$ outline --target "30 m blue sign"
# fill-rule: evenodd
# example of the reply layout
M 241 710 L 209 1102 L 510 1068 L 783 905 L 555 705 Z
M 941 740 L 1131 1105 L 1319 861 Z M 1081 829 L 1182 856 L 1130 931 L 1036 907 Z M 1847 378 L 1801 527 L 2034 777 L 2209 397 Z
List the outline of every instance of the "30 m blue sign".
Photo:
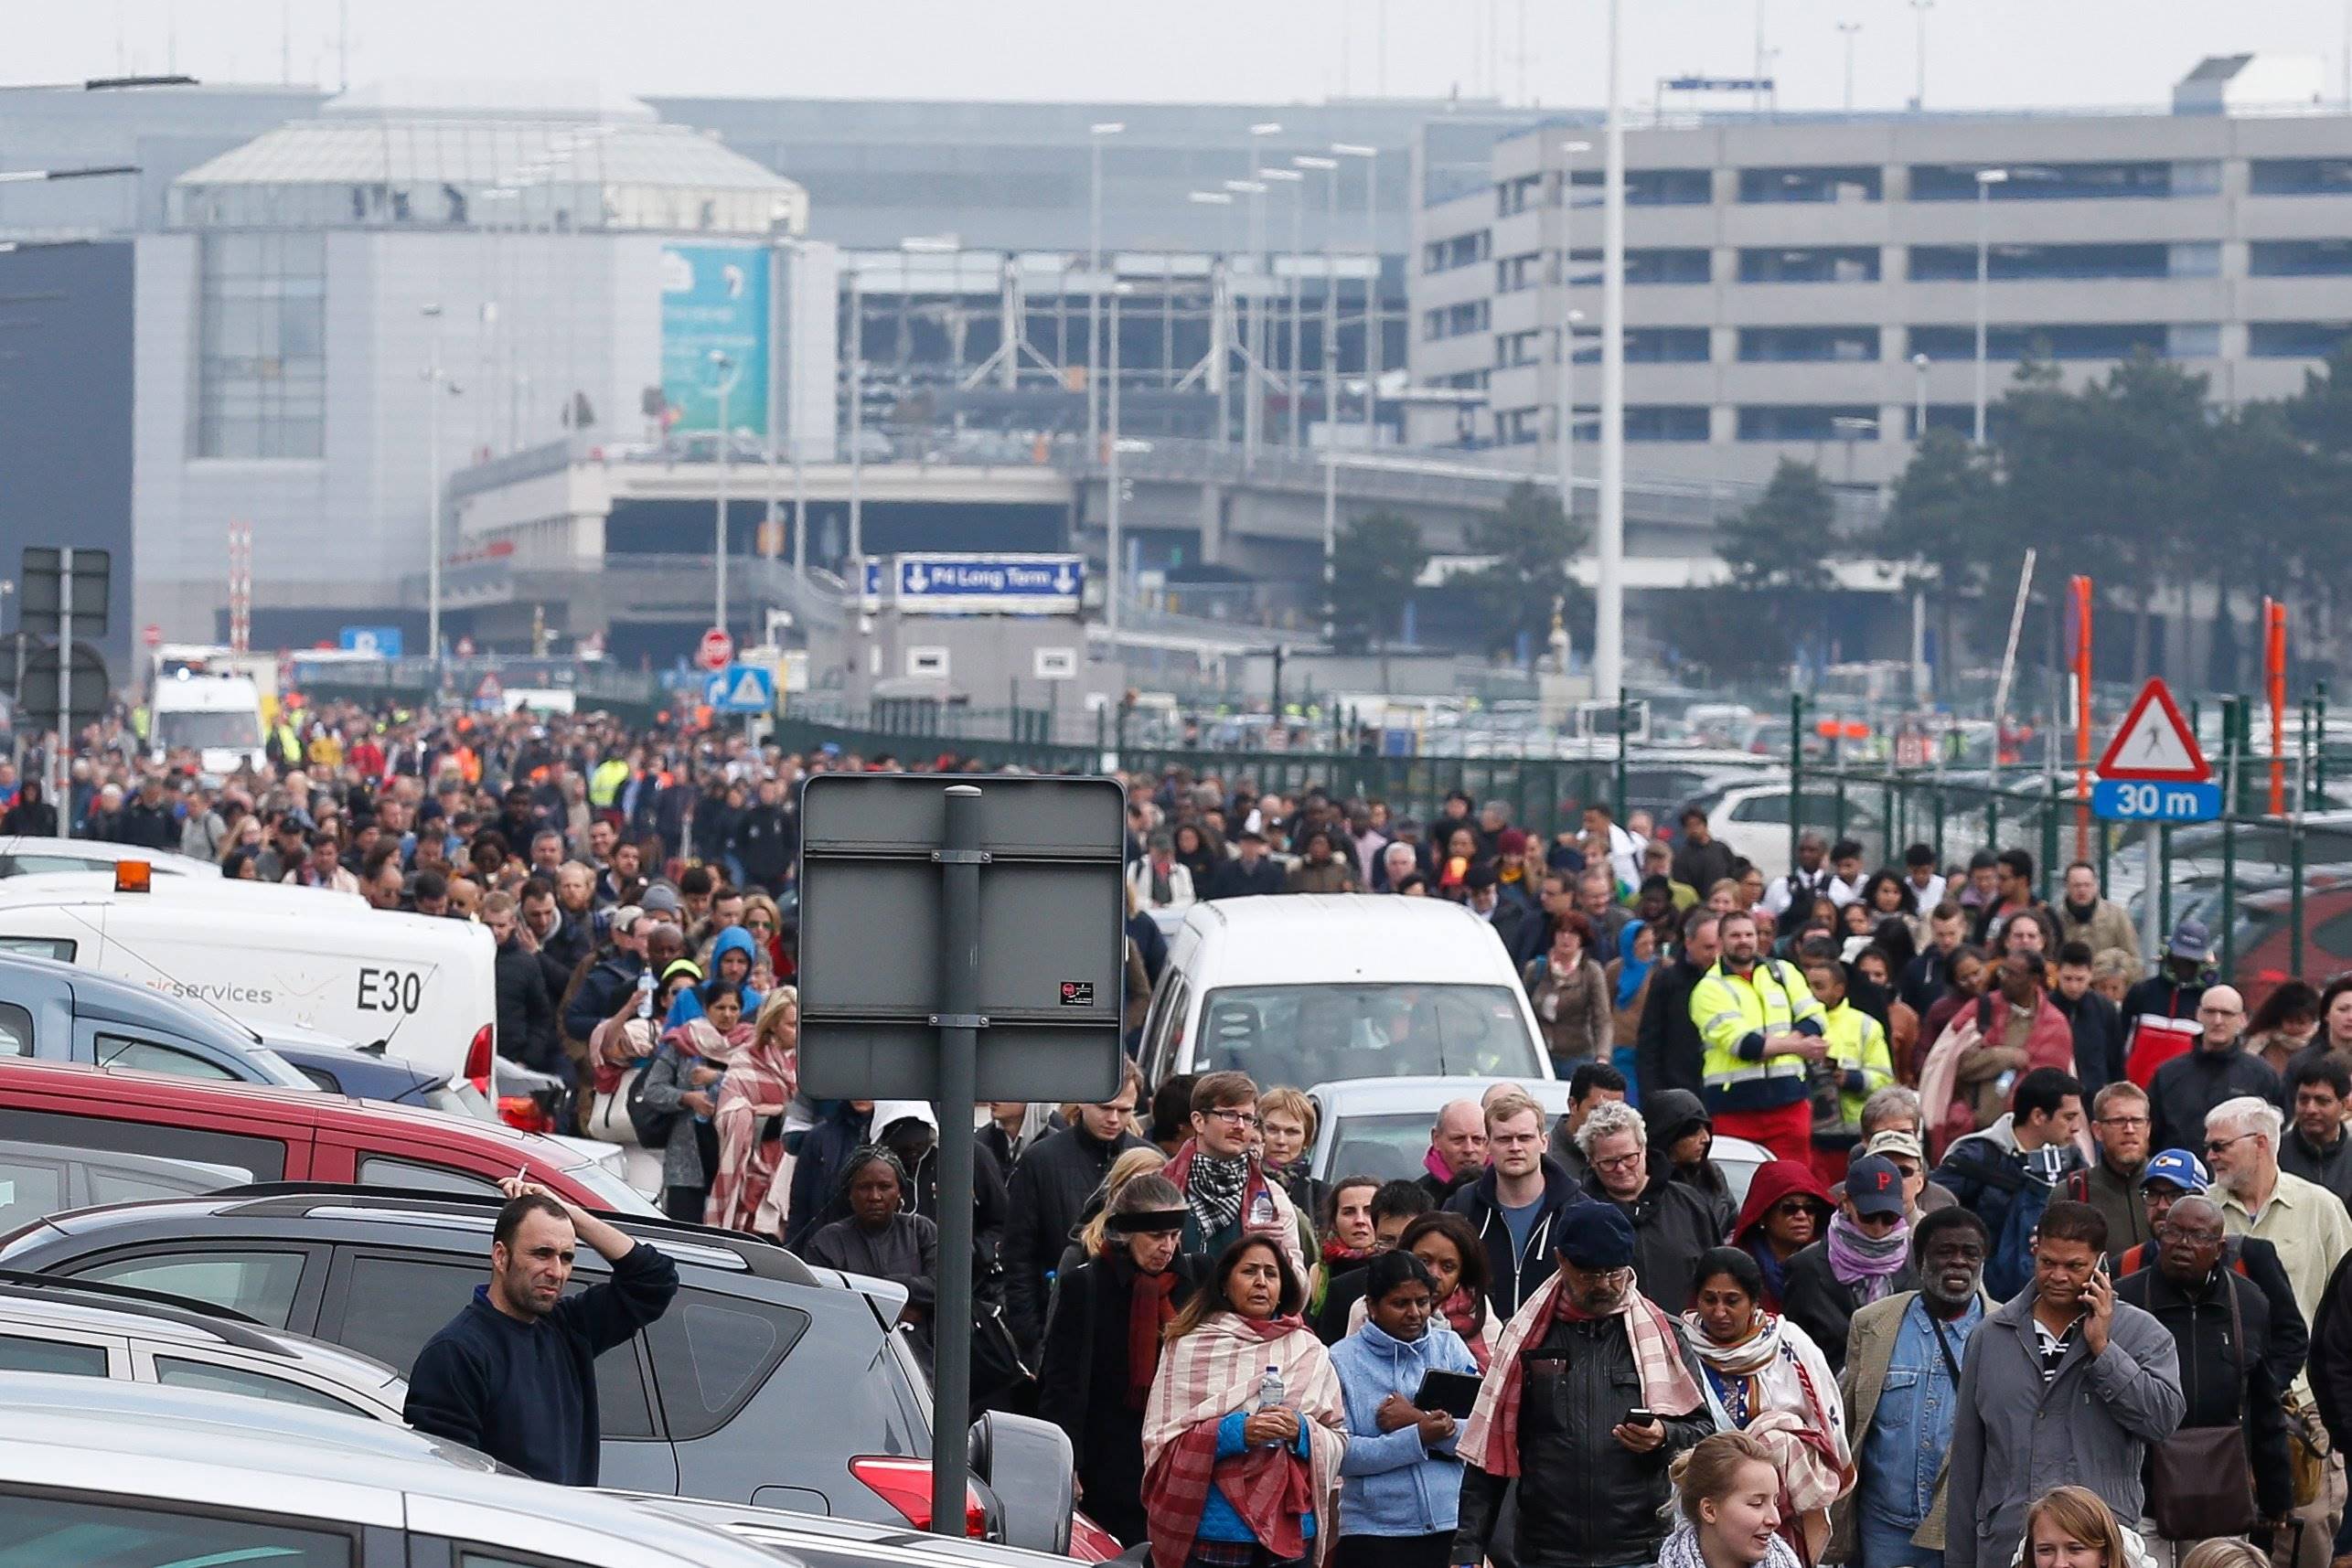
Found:
M 2096 781 L 2090 799 L 2094 814 L 2102 819 L 2135 822 L 2176 823 L 2210 820 L 2221 815 L 2222 791 L 2218 784 L 2111 780 Z

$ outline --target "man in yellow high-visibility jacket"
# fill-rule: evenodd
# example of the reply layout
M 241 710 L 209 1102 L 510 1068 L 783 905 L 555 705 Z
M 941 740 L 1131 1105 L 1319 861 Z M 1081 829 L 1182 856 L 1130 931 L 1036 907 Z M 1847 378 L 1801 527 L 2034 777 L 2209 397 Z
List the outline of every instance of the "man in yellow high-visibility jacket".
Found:
M 1806 1070 L 1827 1055 L 1822 1008 L 1796 967 L 1760 955 L 1756 918 L 1745 911 L 1734 911 L 1720 921 L 1722 956 L 1693 989 L 1691 1017 L 1705 1044 L 1702 1098 L 1719 1136 L 1740 1136 L 1766 1146 L 1778 1157 L 1811 1164 L 1812 1122 Z
M 1836 1072 L 1837 1116 L 1831 1121 L 1823 1105 L 1813 1116 L 1812 1157 L 1816 1175 L 1832 1187 L 1844 1179 L 1851 1148 L 1860 1141 L 1863 1107 L 1870 1094 L 1896 1083 L 1886 1027 L 1848 1000 L 1846 970 L 1833 953 L 1806 955 L 1803 969 L 1810 990 L 1823 1010 L 1824 1037 L 1830 1047 L 1826 1064 Z

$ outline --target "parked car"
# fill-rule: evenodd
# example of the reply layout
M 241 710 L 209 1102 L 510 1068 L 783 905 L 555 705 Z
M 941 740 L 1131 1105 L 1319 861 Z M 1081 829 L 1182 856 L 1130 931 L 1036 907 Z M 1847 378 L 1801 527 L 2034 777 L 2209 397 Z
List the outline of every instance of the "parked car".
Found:
M 1354 1077 L 1438 1075 L 1549 1079 L 1550 1061 L 1516 971 L 1492 928 L 1463 907 L 1447 901 L 1345 893 L 1243 898 L 1196 903 L 1185 912 L 1143 1026 L 1142 1072 L 1155 1084 L 1179 1073 L 1238 1069 L 1262 1083 L 1305 1083 Z
M 0 953 L 0 1055 L 122 1067 L 210 1081 L 303 1088 L 312 1082 L 246 1029 L 217 1011 L 182 1002 L 146 987 L 47 958 Z
M 59 1377 L 0 1378 L 0 1542 L 9 1563 L 78 1568 L 169 1568 L 260 1563 L 280 1568 L 374 1568 L 379 1564 L 435 1564 L 454 1568 L 635 1568 L 656 1563 L 692 1568 L 775 1568 L 781 1552 L 593 1489 L 557 1488 L 505 1471 L 471 1450 L 401 1427 L 283 1406 L 258 1424 L 250 1401 L 234 1395 Z
M 711 1526 L 813 1568 L 1065 1568 L 1068 1559 L 1001 1543 L 918 1532 L 911 1527 L 765 1509 L 692 1499 L 641 1496 L 638 1506 Z M 1092 1542 L 1085 1551 L 1075 1537 L 1069 1556 L 1083 1562 L 1108 1561 L 1122 1552 L 1118 1541 L 1079 1515 L 1081 1530 L 1093 1531 Z
M 1786 874 L 1791 863 L 1791 821 L 1790 782 L 1785 774 L 1776 778 L 1726 784 L 1699 795 L 1691 802 L 1707 813 L 1710 835 L 1761 870 L 1768 880 Z M 1883 865 L 1886 853 L 1884 827 L 1876 811 L 1864 801 L 1860 788 L 1849 793 L 1841 822 L 1833 784 L 1804 785 L 1801 805 L 1802 827 L 1820 832 L 1825 838 L 1850 837 L 1863 844 L 1866 865 Z
M 660 1247 L 678 1265 L 682 1289 L 665 1316 L 632 1343 L 596 1360 L 604 1482 L 611 1486 L 900 1524 L 928 1519 L 931 1407 L 927 1379 L 893 1325 L 906 1297 L 903 1287 L 813 1269 L 783 1249 L 748 1236 L 634 1216 L 613 1218 L 625 1232 Z M 497 1203 L 475 1198 L 278 1184 L 204 1198 L 162 1200 L 53 1215 L 0 1241 L 0 1267 L 165 1291 L 229 1307 L 269 1326 L 320 1338 L 405 1371 L 429 1337 L 462 1308 L 484 1276 Z M 1060 1552 L 1071 1539 L 1071 1461 L 1067 1440 L 1049 1424 L 1002 1414 L 989 1417 L 997 1440 L 981 1445 L 968 1527 L 978 1534 L 1007 1527 L 1014 1542 Z M 601 1260 L 583 1249 L 572 1278 L 583 1288 L 607 1276 Z
M 1317 1084 L 1307 1092 L 1318 1113 L 1316 1140 L 1310 1153 L 1310 1175 L 1326 1183 L 1346 1176 L 1365 1175 L 1384 1180 L 1419 1178 L 1438 1111 L 1456 1099 L 1480 1099 L 1497 1080 L 1452 1076 L 1352 1080 Z M 1723 1170 L 1736 1203 L 1742 1201 L 1757 1167 L 1774 1157 L 1763 1146 L 1718 1134 L 1710 1155 Z M 1566 1113 L 1570 1105 L 1567 1083 L 1556 1080 L 1511 1080 L 1544 1107 L 1547 1127 Z
M 233 1169 L 249 1180 L 309 1180 L 497 1196 L 498 1180 L 520 1173 L 583 1206 L 640 1216 L 659 1212 L 595 1157 L 551 1138 L 412 1106 L 356 1101 L 319 1093 L 306 1083 L 300 1090 L 216 1083 L 81 1065 L 0 1059 L 0 1137 L 59 1147 L 152 1155 Z
M 2279 880 L 2289 875 L 2293 866 L 2293 823 L 2286 819 L 2268 819 L 2259 824 L 2237 823 L 2226 832 L 2222 824 L 2210 822 L 2174 827 L 2163 876 L 2177 889 L 2188 881 L 2218 880 L 2229 867 L 2241 881 Z M 2311 813 L 2302 820 L 2303 864 L 2305 869 L 2352 865 L 2352 810 Z M 2133 832 L 2110 857 L 2106 896 L 2128 906 L 2134 905 L 2149 882 L 2143 833 Z M 2176 891 L 2175 919 L 2181 918 Z
M 242 1168 L 117 1150 L 27 1141 L 0 1137 L 0 1236 L 52 1213 L 110 1203 L 216 1192 L 251 1181 L 253 1174 Z
M 406 1381 L 390 1367 L 341 1348 L 257 1324 L 237 1314 L 145 1290 L 37 1275 L 0 1274 L 0 1373 L 33 1372 L 208 1390 L 385 1422 L 402 1423 Z

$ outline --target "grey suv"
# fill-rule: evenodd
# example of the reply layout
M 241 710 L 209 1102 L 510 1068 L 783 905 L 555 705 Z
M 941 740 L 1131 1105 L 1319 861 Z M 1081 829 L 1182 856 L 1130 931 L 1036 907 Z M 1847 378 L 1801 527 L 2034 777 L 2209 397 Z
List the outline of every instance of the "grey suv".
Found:
M 892 1326 L 903 1299 L 902 1288 L 812 1268 L 784 1249 L 733 1232 L 610 1214 L 604 1218 L 674 1259 L 682 1286 L 667 1315 L 629 1346 L 597 1360 L 604 1486 L 896 1523 L 927 1520 L 931 1411 L 926 1378 Z M 195 1298 L 359 1352 L 406 1374 L 425 1340 L 461 1309 L 485 1277 L 497 1200 L 367 1189 L 273 1184 L 47 1216 L 0 1240 L 0 1267 L 92 1280 Z M 1073 1498 L 1068 1442 L 1046 1423 L 991 1413 L 975 1430 L 976 1509 L 985 1532 L 1058 1554 L 1068 1547 Z M 607 1275 L 584 1248 L 573 1281 L 583 1287 Z

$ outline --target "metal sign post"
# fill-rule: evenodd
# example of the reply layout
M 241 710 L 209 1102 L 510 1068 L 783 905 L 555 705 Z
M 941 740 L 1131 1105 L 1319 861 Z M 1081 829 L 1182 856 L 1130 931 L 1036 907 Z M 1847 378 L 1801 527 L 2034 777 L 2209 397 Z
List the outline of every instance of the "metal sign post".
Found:
M 960 1536 L 966 1511 L 972 1330 L 974 1109 L 984 1100 L 1104 1101 L 1120 1083 L 1125 929 L 1125 791 L 1111 778 L 990 777 L 984 786 L 936 775 L 823 773 L 802 788 L 801 1086 L 815 1098 L 932 1099 L 937 1107 L 939 1261 L 934 1340 L 933 1531 Z

